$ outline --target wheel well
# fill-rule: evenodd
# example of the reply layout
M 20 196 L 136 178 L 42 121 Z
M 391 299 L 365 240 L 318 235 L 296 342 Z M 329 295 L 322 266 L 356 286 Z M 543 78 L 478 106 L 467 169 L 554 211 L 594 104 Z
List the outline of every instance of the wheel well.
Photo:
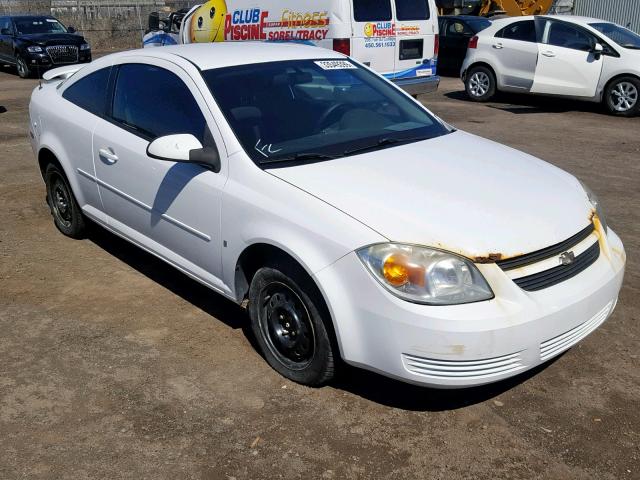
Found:
M 53 164 L 57 166 L 60 170 L 64 171 L 60 163 L 55 155 L 51 151 L 46 148 L 42 148 L 38 154 L 38 162 L 41 174 L 43 179 L 45 174 L 46 169 L 49 164 Z
M 295 269 L 299 275 L 303 275 L 308 281 L 309 286 L 314 289 L 315 296 L 322 304 L 317 306 L 327 320 L 326 325 L 336 349 L 340 352 L 332 316 L 322 293 L 314 280 L 306 269 L 295 258 L 285 251 L 273 245 L 262 243 L 258 243 L 250 246 L 245 249 L 240 256 L 237 262 L 235 272 L 235 289 L 237 301 L 242 302 L 248 299 L 249 286 L 256 272 L 261 268 L 265 266 L 271 266 L 286 265 Z
M 615 81 L 621 78 L 626 77 L 630 77 L 634 78 L 639 81 L 640 81 L 640 77 L 637 75 L 630 73 L 626 73 L 624 74 L 620 74 L 613 77 L 606 83 L 602 91 L 601 97 L 601 101 L 604 100 L 606 92 L 610 85 Z
M 465 77 L 473 68 L 480 66 L 487 68 L 491 71 L 494 77 L 494 79 L 497 83 L 497 76 L 495 71 L 492 66 L 485 62 L 477 62 L 468 67 L 468 68 L 465 73 Z

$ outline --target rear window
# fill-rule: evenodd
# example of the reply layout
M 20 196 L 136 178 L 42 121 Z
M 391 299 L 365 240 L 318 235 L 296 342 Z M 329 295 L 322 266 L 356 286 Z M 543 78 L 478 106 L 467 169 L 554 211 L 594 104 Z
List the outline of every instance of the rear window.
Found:
M 536 43 L 537 41 L 535 23 L 532 19 L 511 24 L 499 31 L 496 35 L 496 37 L 502 37 L 502 38 Z
M 397 20 L 426 20 L 430 18 L 430 13 L 427 0 L 395 0 L 396 8 L 396 14 Z
M 111 67 L 107 67 L 92 73 L 74 83 L 65 90 L 62 95 L 65 99 L 73 103 L 79 107 L 96 115 L 101 116 L 105 114 L 109 78 Z
M 390 0 L 353 0 L 354 12 L 354 19 L 358 22 L 381 21 L 387 21 L 392 19 L 392 16 Z

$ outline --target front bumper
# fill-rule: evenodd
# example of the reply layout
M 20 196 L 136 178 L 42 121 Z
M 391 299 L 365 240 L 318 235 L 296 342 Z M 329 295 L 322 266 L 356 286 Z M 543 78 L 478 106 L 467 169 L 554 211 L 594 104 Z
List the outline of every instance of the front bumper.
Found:
M 417 95 L 436 92 L 440 82 L 440 76 L 435 76 L 423 77 L 417 77 L 394 79 L 391 81 L 411 95 Z
M 57 63 L 53 62 L 50 56 L 45 52 L 32 53 L 25 51 L 22 55 L 29 68 L 33 70 L 39 69 L 43 71 L 53 68 L 79 63 L 88 63 L 92 61 L 92 57 L 91 50 L 87 50 L 78 52 L 78 61 L 69 63 Z
M 607 319 L 614 309 L 624 276 L 625 252 L 618 236 L 612 230 L 601 242 L 601 255 L 593 265 L 571 279 L 549 288 L 535 292 L 522 291 L 496 264 L 477 265 L 494 290 L 495 298 L 489 301 L 453 306 L 425 306 L 403 301 L 387 291 L 367 272 L 354 252 L 316 274 L 317 282 L 326 298 L 333 318 L 342 356 L 346 362 L 411 383 L 442 388 L 457 388 L 485 384 L 511 377 L 543 363 L 560 354 L 588 335 Z

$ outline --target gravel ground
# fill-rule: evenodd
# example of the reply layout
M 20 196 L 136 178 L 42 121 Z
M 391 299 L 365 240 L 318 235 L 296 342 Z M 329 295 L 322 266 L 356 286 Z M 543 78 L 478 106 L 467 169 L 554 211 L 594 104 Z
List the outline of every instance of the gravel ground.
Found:
M 256 352 L 246 331 L 247 317 L 241 308 L 209 291 L 149 255 L 96 227 L 82 242 L 63 237 L 54 227 L 44 201 L 45 190 L 26 138 L 28 97 L 36 81 L 22 81 L 6 68 L 0 71 L 0 382 L 0 478 L 112 478 L 153 479 L 360 478 L 501 479 L 532 478 L 621 480 L 640 477 L 640 261 L 640 119 L 618 119 L 602 114 L 598 106 L 508 96 L 483 106 L 466 101 L 458 79 L 444 79 L 439 92 L 423 99 L 430 108 L 457 127 L 532 153 L 577 175 L 599 193 L 608 213 L 608 222 L 624 240 L 628 256 L 627 276 L 616 312 L 600 329 L 554 362 L 509 381 L 473 390 L 439 391 L 410 386 L 351 367 L 331 386 L 313 390 L 288 382 L 271 370 Z

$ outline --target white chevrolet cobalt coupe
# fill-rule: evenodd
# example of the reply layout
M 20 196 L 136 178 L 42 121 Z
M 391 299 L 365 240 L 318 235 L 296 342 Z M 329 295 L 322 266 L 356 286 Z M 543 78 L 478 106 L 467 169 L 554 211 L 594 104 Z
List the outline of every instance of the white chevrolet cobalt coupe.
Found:
M 620 239 L 607 225 L 595 195 L 570 174 L 530 156 L 450 127 L 397 87 L 353 60 L 335 52 L 297 44 L 224 43 L 189 45 L 113 54 L 84 67 L 67 67 L 47 73 L 45 85 L 34 90 L 30 106 L 30 139 L 47 188 L 47 198 L 56 227 L 67 236 L 80 237 L 89 219 L 155 255 L 212 290 L 248 308 L 253 331 L 266 362 L 287 378 L 310 386 L 328 382 L 340 359 L 412 383 L 448 388 L 484 384 L 513 376 L 559 355 L 601 325 L 613 311 L 623 279 L 625 253 Z

